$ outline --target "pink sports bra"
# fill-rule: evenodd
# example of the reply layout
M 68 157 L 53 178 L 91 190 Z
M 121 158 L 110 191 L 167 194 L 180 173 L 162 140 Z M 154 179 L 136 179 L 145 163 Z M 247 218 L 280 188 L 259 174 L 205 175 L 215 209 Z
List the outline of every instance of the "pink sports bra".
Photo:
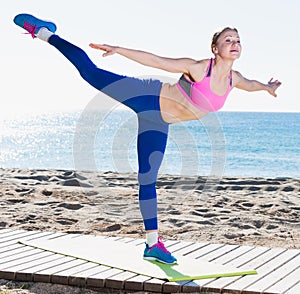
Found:
M 202 80 L 198 82 L 194 82 L 186 79 L 183 74 L 176 85 L 189 102 L 202 111 L 206 113 L 213 112 L 217 111 L 222 108 L 226 100 L 228 95 L 232 88 L 232 72 L 230 72 L 230 82 L 227 90 L 225 94 L 221 96 L 216 94 L 211 90 L 210 86 L 210 82 L 211 72 L 214 64 L 214 60 L 215 59 L 211 58 L 210 63 L 205 76 Z

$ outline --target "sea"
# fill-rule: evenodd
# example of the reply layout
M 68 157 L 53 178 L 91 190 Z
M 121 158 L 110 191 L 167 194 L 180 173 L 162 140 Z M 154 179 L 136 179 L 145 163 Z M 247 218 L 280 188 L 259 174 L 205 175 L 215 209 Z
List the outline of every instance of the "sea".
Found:
M 174 175 L 195 176 L 261 177 L 270 178 L 285 177 L 300 178 L 300 113 L 262 112 L 219 112 L 210 114 L 200 121 L 191 121 L 170 125 L 168 142 L 160 173 Z M 136 148 L 137 140 L 137 120 L 133 111 L 123 110 L 89 112 L 85 111 L 63 112 L 55 112 L 37 115 L 28 115 L 12 119 L 0 118 L 0 168 L 35 169 L 83 170 L 104 172 L 109 171 L 125 173 L 138 171 L 138 164 Z

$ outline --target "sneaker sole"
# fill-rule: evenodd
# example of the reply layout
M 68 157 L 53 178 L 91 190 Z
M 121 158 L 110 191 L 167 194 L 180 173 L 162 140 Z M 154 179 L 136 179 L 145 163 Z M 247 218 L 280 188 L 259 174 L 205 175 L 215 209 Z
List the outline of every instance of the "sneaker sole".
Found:
M 158 258 L 154 257 L 143 257 L 144 260 L 153 261 L 157 261 L 161 263 L 168 264 L 173 265 L 171 264 L 175 264 L 178 262 L 176 261 L 175 261 L 171 263 L 166 262 Z

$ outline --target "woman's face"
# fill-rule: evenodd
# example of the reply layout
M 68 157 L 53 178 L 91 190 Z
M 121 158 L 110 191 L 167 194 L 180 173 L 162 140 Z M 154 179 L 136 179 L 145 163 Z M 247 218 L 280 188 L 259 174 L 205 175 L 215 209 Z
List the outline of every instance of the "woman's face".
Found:
M 218 39 L 216 44 L 213 49 L 214 54 L 216 55 L 220 55 L 221 57 L 233 60 L 237 59 L 240 57 L 242 48 L 241 45 L 239 36 L 237 32 L 233 30 L 227 30 L 221 34 Z

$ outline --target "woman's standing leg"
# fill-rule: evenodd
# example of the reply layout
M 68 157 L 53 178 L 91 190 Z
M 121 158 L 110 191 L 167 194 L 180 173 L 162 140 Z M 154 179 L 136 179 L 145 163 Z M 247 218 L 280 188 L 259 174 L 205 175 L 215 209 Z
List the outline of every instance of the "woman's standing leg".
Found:
M 160 168 L 164 155 L 168 136 L 168 125 L 162 121 L 150 121 L 146 118 L 153 117 L 151 118 L 158 117 L 157 110 L 153 110 L 138 114 L 138 121 L 139 125 L 138 130 L 138 140 L 137 144 L 138 154 L 138 164 L 139 168 L 138 172 L 139 190 L 139 204 L 146 232 L 147 242 L 144 254 L 144 258 L 150 260 L 154 259 L 163 262 L 171 264 L 176 262 L 176 258 L 172 256 L 170 252 L 165 248 L 161 240 L 158 236 L 158 218 L 157 199 L 156 186 L 159 168 Z
M 137 144 L 138 158 L 138 163 L 139 171 L 138 169 L 139 192 L 139 203 L 142 216 L 143 216 L 144 226 L 147 231 L 156 230 L 158 229 L 157 209 L 157 202 L 156 185 L 158 172 L 162 162 L 166 146 L 168 134 L 168 125 L 155 124 L 139 117 L 138 123 L 139 123 Z

